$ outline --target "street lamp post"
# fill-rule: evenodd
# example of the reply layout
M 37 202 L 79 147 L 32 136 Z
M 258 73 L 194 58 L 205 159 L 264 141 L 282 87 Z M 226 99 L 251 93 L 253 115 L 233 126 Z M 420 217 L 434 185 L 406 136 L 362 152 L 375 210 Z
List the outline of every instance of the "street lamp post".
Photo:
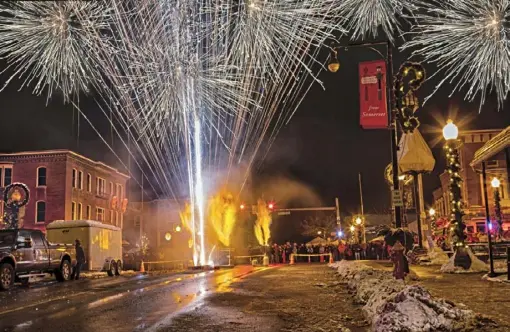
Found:
M 496 275 L 494 271 L 493 250 L 492 245 L 492 233 L 491 235 L 492 226 L 490 218 L 489 207 L 489 203 L 487 189 L 487 184 L 486 167 L 485 160 L 482 164 L 482 175 L 484 194 L 485 205 L 486 221 L 486 227 L 488 238 L 489 260 L 490 266 L 489 277 L 493 277 Z
M 392 44 L 388 41 L 384 42 L 351 44 L 346 46 L 342 46 L 333 44 L 331 48 L 332 52 L 328 66 L 328 69 L 332 72 L 336 72 L 339 70 L 340 66 L 337 49 L 341 47 L 346 49 L 350 48 L 361 47 L 367 48 L 377 53 L 386 63 L 388 68 L 387 81 L 387 90 L 388 96 L 387 101 L 388 105 L 389 123 L 391 146 L 391 153 L 393 173 L 393 192 L 399 192 L 398 165 L 398 158 L 397 154 L 398 146 L 398 135 L 397 128 L 396 113 L 393 106 L 395 105 L 395 96 L 393 92 L 394 87 L 392 49 Z M 402 215 L 400 206 L 394 206 L 395 218 L 395 226 L 399 229 L 402 225 Z M 383 45 L 386 46 L 386 57 L 374 47 Z
M 491 180 L 491 185 L 493 189 L 494 193 L 494 198 L 495 212 L 496 220 L 498 224 L 498 233 L 501 239 L 503 233 L 502 222 L 501 205 L 500 203 L 501 199 L 500 195 L 499 190 L 501 184 L 499 179 L 495 177 Z
M 446 153 L 447 163 L 447 170 L 450 176 L 450 183 L 449 185 L 450 197 L 451 217 L 453 225 L 453 229 L 452 244 L 455 250 L 455 265 L 463 267 L 465 269 L 469 269 L 471 264 L 471 260 L 465 251 L 465 235 L 464 233 L 465 225 L 462 219 L 464 215 L 462 203 L 462 196 L 461 185 L 462 179 L 460 173 L 461 169 L 458 149 L 461 143 L 458 139 L 458 127 L 450 120 L 448 120 L 447 124 L 443 129 L 443 135 L 446 141 L 444 148 Z

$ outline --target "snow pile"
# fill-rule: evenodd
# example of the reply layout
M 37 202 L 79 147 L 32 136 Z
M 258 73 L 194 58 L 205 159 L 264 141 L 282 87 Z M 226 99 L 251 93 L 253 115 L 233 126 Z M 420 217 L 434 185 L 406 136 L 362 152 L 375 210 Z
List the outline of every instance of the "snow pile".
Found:
M 354 292 L 354 301 L 364 305 L 363 312 L 367 320 L 372 323 L 373 332 L 410 331 L 458 331 L 464 329 L 471 329 L 480 325 L 480 317 L 470 310 L 457 308 L 454 304 L 441 299 L 434 299 L 427 290 L 420 286 L 406 286 L 403 281 L 394 279 L 391 272 L 378 270 L 357 262 L 343 261 L 329 266 L 335 268 L 342 279 L 347 282 L 348 288 Z M 488 320 L 486 322 L 494 323 Z
M 470 248 L 465 249 L 471 260 L 471 264 L 470 269 L 466 270 L 461 267 L 455 266 L 454 262 L 457 252 L 452 255 L 446 264 L 442 265 L 440 271 L 444 273 L 472 273 L 485 272 L 489 270 L 488 265 L 475 256 Z
M 428 253 L 427 256 L 424 257 L 420 260 L 426 261 L 422 264 L 424 265 L 443 265 L 448 263 L 449 259 L 448 255 L 440 248 L 436 247 L 432 248 Z
M 453 303 L 448 302 L 442 299 L 434 299 L 427 290 L 420 286 L 415 285 L 406 287 L 405 289 L 395 294 L 383 305 L 378 308 L 377 314 L 372 317 L 373 332 L 422 331 L 455 331 L 472 329 L 479 325 L 479 318 L 473 311 L 456 307 Z

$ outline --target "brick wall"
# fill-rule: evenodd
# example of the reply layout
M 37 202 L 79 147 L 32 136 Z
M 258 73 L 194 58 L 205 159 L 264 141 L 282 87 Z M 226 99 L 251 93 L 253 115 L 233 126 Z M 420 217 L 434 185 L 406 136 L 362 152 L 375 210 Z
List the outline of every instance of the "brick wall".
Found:
M 122 199 L 126 197 L 125 190 L 128 178 L 115 170 L 103 164 L 95 162 L 86 158 L 68 151 L 42 152 L 0 155 L 0 163 L 13 163 L 13 182 L 21 182 L 27 185 L 31 194 L 29 202 L 24 209 L 23 226 L 29 228 L 37 228 L 44 231 L 47 223 L 56 220 L 72 220 L 72 201 L 76 204 L 75 219 L 86 219 L 87 206 L 91 206 L 91 214 L 90 219 L 96 220 L 96 208 L 103 208 L 105 212 L 103 222 L 122 227 L 123 218 L 121 209 L 122 205 Z M 46 218 L 45 222 L 36 223 L 36 204 L 39 200 L 46 202 Z M 37 171 L 38 167 L 45 167 L 47 180 L 46 186 L 37 187 Z M 98 177 L 105 180 L 105 195 L 98 195 L 96 182 Z M 76 172 L 77 177 L 80 171 L 82 175 L 82 184 L 73 189 L 73 168 Z M 117 207 L 114 211 L 111 204 L 113 197 L 119 195 Z M 87 181 L 88 173 L 91 178 L 91 191 L 88 190 Z M 113 185 L 113 192 L 110 191 L 110 181 Z M 78 215 L 80 203 L 82 216 Z M 117 188 L 123 188 L 117 192 Z

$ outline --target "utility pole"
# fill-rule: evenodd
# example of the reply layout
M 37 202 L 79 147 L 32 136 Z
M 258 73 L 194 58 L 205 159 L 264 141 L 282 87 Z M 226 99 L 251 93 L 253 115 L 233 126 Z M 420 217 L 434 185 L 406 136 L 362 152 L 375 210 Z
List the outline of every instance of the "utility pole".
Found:
M 336 199 L 335 197 L 336 213 L 336 219 L 339 230 L 342 231 L 341 224 L 341 222 L 340 209 L 338 196 Z

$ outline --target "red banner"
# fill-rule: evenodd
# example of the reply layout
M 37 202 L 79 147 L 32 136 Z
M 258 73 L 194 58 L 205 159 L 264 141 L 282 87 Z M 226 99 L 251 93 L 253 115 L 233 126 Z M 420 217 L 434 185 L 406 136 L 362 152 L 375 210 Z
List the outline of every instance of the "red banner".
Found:
M 359 73 L 360 117 L 360 124 L 363 129 L 388 129 L 387 92 L 386 61 L 380 60 L 376 61 L 363 62 L 359 64 Z

